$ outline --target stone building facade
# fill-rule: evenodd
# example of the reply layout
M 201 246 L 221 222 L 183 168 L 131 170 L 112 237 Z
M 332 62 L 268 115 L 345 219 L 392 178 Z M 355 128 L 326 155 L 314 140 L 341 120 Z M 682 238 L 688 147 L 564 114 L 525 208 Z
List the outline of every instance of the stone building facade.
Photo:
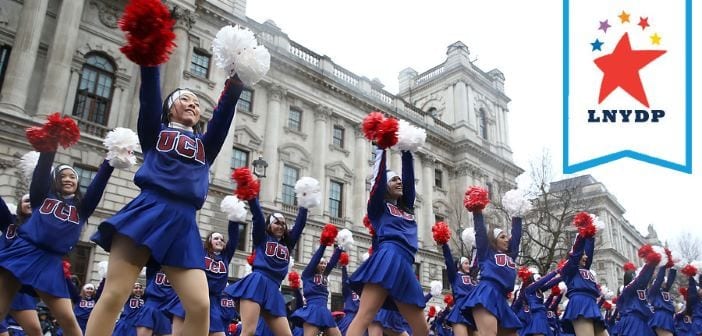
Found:
M 460 41 L 448 46 L 446 61 L 421 74 L 410 68 L 401 72 L 399 94 L 384 91 L 382 83 L 354 73 L 326 57 L 291 40 L 273 21 L 258 23 L 245 16 L 246 0 L 167 0 L 167 5 L 173 9 L 177 48 L 161 69 L 163 95 L 178 87 L 190 87 L 200 99 L 204 122 L 210 117 L 226 77 L 212 62 L 211 41 L 223 25 L 236 24 L 250 28 L 271 53 L 271 69 L 262 81 L 246 89 L 238 105 L 236 119 L 212 170 L 209 196 L 197 218 L 202 236 L 213 230 L 225 232 L 226 216 L 219 211 L 219 201 L 233 189 L 229 178 L 232 168 L 247 165 L 259 157 L 268 163 L 267 176 L 262 179 L 261 201 L 266 212 L 277 209 L 293 220 L 296 210 L 293 186 L 298 177 L 311 176 L 319 180 L 324 194 L 321 208 L 311 210 L 307 228 L 294 256 L 300 272 L 316 247 L 323 224 L 330 222 L 353 231 L 358 245 L 350 254 L 352 271 L 371 241 L 362 223 L 370 182 L 372 156 L 370 144 L 359 131 L 361 120 L 369 112 L 377 109 L 427 129 L 427 144 L 415 157 L 415 164 L 420 250 L 415 261 L 418 276 L 427 289 L 430 281 L 442 279 L 444 262 L 432 239 L 430 227 L 438 219 L 448 220 L 455 228 L 470 223 L 461 202 L 465 187 L 475 184 L 486 186 L 496 196 L 516 186 L 515 178 L 524 171 L 514 164 L 509 144 L 508 99 L 504 91 L 505 76 L 497 69 L 485 72 L 469 61 L 469 48 Z M 56 161 L 75 165 L 85 187 L 104 157 L 103 138 L 106 132 L 116 127 L 136 128 L 138 107 L 139 69 L 118 51 L 125 39 L 116 25 L 127 0 L 0 0 L 0 157 L 0 196 L 13 203 L 29 188 L 17 165 L 20 156 L 31 149 L 24 136 L 24 128 L 41 123 L 47 114 L 57 110 L 76 119 L 83 133 L 79 143 L 67 150 L 60 149 Z M 116 170 L 94 215 L 90 218 L 78 246 L 71 254 L 75 271 L 83 280 L 97 282 L 97 263 L 108 256 L 88 240 L 98 224 L 139 193 L 132 181 L 136 167 L 128 171 Z M 245 259 L 252 247 L 248 224 L 243 229 L 230 275 L 233 280 L 243 275 Z M 334 272 L 330 284 L 335 306 L 340 295 L 340 273 Z M 389 167 L 400 171 L 400 153 L 390 152 Z

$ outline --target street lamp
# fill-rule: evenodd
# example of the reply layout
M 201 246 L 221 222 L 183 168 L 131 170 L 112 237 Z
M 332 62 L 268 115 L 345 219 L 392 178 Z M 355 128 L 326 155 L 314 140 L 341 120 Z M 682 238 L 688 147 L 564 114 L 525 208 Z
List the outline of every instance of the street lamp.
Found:
M 262 178 L 266 177 L 266 169 L 268 165 L 268 163 L 264 160 L 263 159 L 260 155 L 257 159 L 252 162 L 253 168 L 253 174 L 257 176 L 258 178 Z

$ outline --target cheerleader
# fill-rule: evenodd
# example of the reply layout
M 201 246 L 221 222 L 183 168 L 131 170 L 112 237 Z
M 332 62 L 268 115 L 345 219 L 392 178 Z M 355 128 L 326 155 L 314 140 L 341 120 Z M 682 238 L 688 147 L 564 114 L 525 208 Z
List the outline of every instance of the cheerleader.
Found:
M 689 336 L 698 335 L 693 331 L 692 322 L 692 318 L 688 310 L 686 304 L 680 311 L 676 313 L 674 317 L 675 325 L 675 336 Z
M 94 179 L 89 186 L 84 198 L 79 188 L 78 173 L 69 165 L 60 165 L 51 170 L 58 143 L 49 150 L 41 152 L 30 186 L 30 202 L 33 212 L 29 220 L 20 227 L 17 237 L 11 245 L 0 251 L 0 286 L 3 290 L 0 296 L 0 320 L 4 319 L 10 307 L 11 301 L 21 286 L 31 287 L 48 306 L 67 335 L 78 335 L 82 334 L 72 310 L 69 292 L 66 283 L 56 279 L 63 279 L 62 256 L 68 253 L 78 241 L 84 225 L 97 206 L 113 169 L 107 159 L 102 163 Z
M 135 324 L 140 311 L 144 304 L 143 296 L 144 292 L 143 285 L 137 281 L 133 287 L 132 293 L 123 308 L 115 328 L 114 335 L 125 336 L 137 336 L 136 328 Z
M 514 312 L 509 306 L 506 299 L 507 294 L 513 289 L 517 273 L 514 261 L 518 254 L 522 231 L 522 217 L 512 217 L 512 231 L 510 236 L 503 230 L 499 228 L 493 229 L 489 237 L 481 208 L 473 208 L 473 218 L 474 222 L 477 259 L 481 277 L 479 283 L 464 302 L 461 308 L 462 313 L 468 320 L 472 318 L 480 335 L 497 335 L 497 332 L 515 334 L 517 329 L 521 328 L 522 324 Z
M 656 265 L 661 261 L 661 255 L 652 250 L 650 245 L 644 245 L 639 251 L 639 257 L 646 258 L 646 263 L 640 271 L 636 275 L 631 271 L 624 273 L 624 287 L 617 301 L 618 309 L 621 316 L 620 321 L 619 334 L 626 335 L 654 336 L 655 334 L 652 329 L 648 326 L 648 321 L 652 319 L 653 315 L 646 298 L 646 290 L 655 270 Z
M 553 271 L 537 280 L 536 277 L 539 274 L 530 274 L 528 281 L 523 283 L 520 290 L 522 298 L 528 308 L 529 316 L 528 322 L 519 334 L 523 335 L 535 335 L 552 336 L 552 331 L 548 321 L 546 305 L 544 303 L 543 291 L 551 288 L 560 281 L 557 271 Z
M 675 331 L 673 316 L 675 312 L 674 302 L 669 292 L 675 280 L 677 272 L 675 268 L 672 268 L 673 264 L 671 259 L 666 264 L 658 268 L 658 273 L 654 282 L 648 291 L 648 298 L 651 306 L 654 310 L 653 318 L 649 322 L 649 326 L 655 331 L 658 336 L 672 336 Z M 667 281 L 666 278 L 666 271 L 667 273 Z
M 281 213 L 274 212 L 265 220 L 258 198 L 254 198 L 249 201 L 249 207 L 253 216 L 252 220 L 253 224 L 252 233 L 254 248 L 253 272 L 226 288 L 225 292 L 239 302 L 239 309 L 242 320 L 242 335 L 248 336 L 253 334 L 260 315 L 262 315 L 268 326 L 275 335 L 290 335 L 290 329 L 286 315 L 284 298 L 278 289 L 287 273 L 291 254 L 295 247 L 305 226 L 308 209 L 300 206 L 293 230 L 288 230 L 285 217 Z
M 349 283 L 349 278 L 348 274 L 347 265 L 341 262 L 342 282 L 342 295 L 344 300 L 344 304 L 343 309 L 345 314 L 343 318 L 337 323 L 337 325 L 342 335 L 346 335 L 349 326 L 359 308 L 360 303 L 359 296 L 350 288 Z
M 90 283 L 83 285 L 79 294 L 77 287 L 70 281 L 68 281 L 71 294 L 71 299 L 74 305 L 73 310 L 74 314 L 83 333 L 85 333 L 85 328 L 89 317 L 93 309 L 95 304 L 99 298 L 104 284 L 104 278 L 101 282 L 97 291 L 96 290 L 94 285 Z M 70 279 L 70 273 L 68 273 L 67 279 Z
M 455 298 L 456 306 L 461 307 L 466 299 L 475 287 L 470 272 L 471 264 L 469 259 L 465 257 L 461 257 L 459 263 L 459 267 L 456 266 L 448 244 L 445 243 L 441 245 L 444 257 L 448 279 L 450 280 L 453 297 Z M 467 319 L 463 315 L 459 309 L 451 309 L 449 313 L 444 313 L 446 322 L 452 329 L 454 335 L 461 336 L 468 336 L 474 328 L 473 324 Z
M 400 312 L 409 323 L 414 335 L 428 335 L 428 328 L 423 312 L 425 305 L 421 287 L 413 269 L 415 255 L 417 251 L 417 225 L 414 214 L 415 189 L 413 159 L 411 152 L 402 150 L 402 177 L 391 171 L 386 171 L 386 149 L 376 149 L 376 163 L 374 168 L 375 178 L 367 208 L 368 217 L 376 233 L 377 247 L 367 261 L 362 264 L 351 277 L 350 285 L 354 291 L 361 294 L 361 303 L 358 311 L 348 330 L 348 335 L 357 336 L 363 335 L 382 306 Z
M 546 301 L 545 304 L 547 311 L 547 316 L 548 322 L 554 336 L 561 336 L 561 326 L 560 322 L 559 317 L 558 307 L 562 299 L 563 295 L 561 288 L 557 285 L 552 287 L 549 296 Z
M 209 291 L 210 311 L 210 316 L 209 335 L 223 336 L 228 324 L 224 324 L 222 317 L 223 302 L 227 304 L 227 300 L 222 301 L 222 294 L 227 284 L 229 264 L 235 252 L 239 237 L 239 228 L 242 224 L 243 218 L 237 218 L 240 220 L 234 221 L 230 220 L 228 226 L 228 242 L 221 233 L 213 232 L 207 236 L 204 245 L 205 255 L 205 272 L 207 279 Z M 176 298 L 173 305 L 169 310 L 173 317 L 173 331 L 174 335 L 181 335 L 186 314 L 180 301 Z M 245 213 L 240 217 L 245 217 Z
M 160 269 L 147 267 L 146 272 L 146 287 L 144 304 L 140 309 L 138 315 L 136 316 L 134 325 L 139 336 L 149 335 L 170 335 L 172 331 L 172 325 L 170 313 L 167 310 L 171 302 L 177 298 L 176 294 L 172 287 L 168 278 Z
M 381 336 L 386 334 L 393 336 L 409 336 L 411 329 L 408 323 L 399 312 L 381 308 L 378 312 L 373 322 L 368 329 L 368 336 Z
M 343 250 L 339 247 L 335 248 L 334 252 L 328 263 L 323 257 L 327 245 L 333 243 L 333 238 L 329 239 L 325 239 L 325 233 L 323 232 L 319 247 L 302 273 L 303 291 L 306 304 L 303 308 L 296 310 L 291 317 L 291 321 L 295 326 L 303 325 L 305 335 L 316 335 L 321 332 L 327 335 L 341 335 L 340 331 L 327 306 L 327 302 L 329 294 L 327 277 L 336 265 Z M 327 232 L 329 225 L 323 230 Z M 336 228 L 331 226 L 335 232 Z
M 685 266 L 681 271 L 688 276 L 687 306 L 688 311 L 692 318 L 692 326 L 691 332 L 697 335 L 702 334 L 702 304 L 700 304 L 700 296 L 697 279 L 696 280 L 698 270 L 693 267 L 693 271 L 689 272 L 685 269 L 692 266 Z

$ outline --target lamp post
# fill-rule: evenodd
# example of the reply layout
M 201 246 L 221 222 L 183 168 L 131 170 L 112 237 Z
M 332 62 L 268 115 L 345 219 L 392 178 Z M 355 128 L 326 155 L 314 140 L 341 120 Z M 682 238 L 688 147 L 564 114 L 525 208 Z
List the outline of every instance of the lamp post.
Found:
M 266 171 L 268 164 L 263 158 L 264 157 L 260 156 L 258 158 L 252 162 L 253 170 L 253 174 L 257 176 L 259 179 L 262 178 L 266 177 Z

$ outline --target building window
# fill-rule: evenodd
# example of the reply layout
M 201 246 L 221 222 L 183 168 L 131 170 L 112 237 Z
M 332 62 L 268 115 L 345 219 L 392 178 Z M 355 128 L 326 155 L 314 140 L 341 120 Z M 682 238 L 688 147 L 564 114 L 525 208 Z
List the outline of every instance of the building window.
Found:
M 68 255 L 68 258 L 71 264 L 71 272 L 79 279 L 81 283 L 86 283 L 91 254 L 92 254 L 92 248 L 88 243 L 79 242 L 71 251 Z
M 336 125 L 333 128 L 332 140 L 333 145 L 343 148 L 344 146 L 344 128 L 340 126 Z
M 199 49 L 194 49 L 193 51 L 191 63 L 190 70 L 192 74 L 198 77 L 204 78 L 208 78 L 209 68 L 211 56 L 205 52 Z
M 100 125 L 107 125 L 114 86 L 115 70 L 114 64 L 108 59 L 98 54 L 91 54 L 87 56 L 86 61 L 82 68 L 80 81 L 74 105 L 73 116 L 88 122 Z M 85 125 L 81 125 L 84 131 L 88 131 L 89 133 L 102 136 L 102 132 L 98 133 Z
M 246 227 L 247 227 L 246 223 L 240 222 L 239 225 L 239 234 L 237 244 L 237 250 L 243 251 L 247 251 L 246 246 L 247 241 L 249 236 L 246 233 Z
M 439 169 L 435 169 L 435 184 L 434 186 L 438 188 L 443 188 L 443 172 Z
M 253 91 L 249 89 L 244 88 L 237 103 L 237 109 L 243 111 L 248 112 L 252 112 L 253 100 Z
M 249 165 L 249 152 L 236 147 L 233 147 L 233 152 L 231 162 L 231 168 L 234 169 L 241 167 L 248 167 Z
M 421 280 L 421 265 L 418 263 L 414 263 L 414 271 L 417 278 L 417 279 Z
M 298 109 L 294 108 L 291 107 L 289 111 L 288 120 L 288 128 L 293 129 L 291 130 L 301 131 L 301 123 L 302 111 Z
M 97 169 L 92 167 L 76 165 L 73 168 L 75 169 L 78 175 L 80 192 L 85 195 L 87 188 L 91 183 L 97 173 Z
M 6 71 L 8 63 L 9 63 L 9 58 L 11 50 L 11 46 L 7 45 L 2 45 L 4 46 L 0 46 L 0 88 L 1 90 L 3 84 Z
M 343 311 L 344 306 L 344 302 L 342 294 L 338 293 L 331 293 L 331 310 L 332 312 L 337 311 Z
M 493 184 L 490 182 L 486 182 L 486 186 L 488 194 L 488 196 L 490 200 L 494 200 L 496 195 L 493 195 Z
M 335 181 L 331 181 L 330 186 L 329 207 L 330 217 L 341 218 L 342 216 L 342 204 L 343 188 L 343 184 L 339 182 Z
M 479 116 L 478 114 L 479 122 L 479 132 L 480 136 L 484 139 L 488 139 L 488 129 L 487 116 L 485 111 L 482 107 L 479 111 Z
M 295 190 L 295 185 L 299 177 L 299 169 L 292 167 L 288 165 L 284 165 L 283 174 L 282 199 L 284 204 L 293 205 L 297 205 L 297 202 Z
M 440 222 L 441 222 L 445 221 L 445 217 L 441 215 L 435 215 L 435 223 Z

